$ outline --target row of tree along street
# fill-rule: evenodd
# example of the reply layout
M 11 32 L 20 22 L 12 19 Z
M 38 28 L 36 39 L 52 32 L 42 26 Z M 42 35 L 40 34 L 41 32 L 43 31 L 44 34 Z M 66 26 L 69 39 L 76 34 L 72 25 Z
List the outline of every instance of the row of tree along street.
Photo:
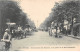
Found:
M 6 23 L 10 22 L 11 23 L 16 23 L 16 25 L 19 25 L 23 27 L 24 29 L 25 27 L 26 26 L 24 25 L 29 24 L 31 28 L 35 27 L 33 20 L 32 22 L 31 19 L 28 18 L 27 14 L 23 12 L 19 5 L 18 4 L 20 3 L 10 0 L 0 0 L 0 39 L 1 37 L 4 33 L 5 29 L 8 27 Z
M 69 34 L 76 36 L 80 36 L 80 1 L 78 0 L 67 0 L 69 1 L 65 0 L 67 1 L 63 1 L 59 3 L 55 3 L 54 8 L 53 6 L 52 11 L 49 15 L 49 17 L 47 17 L 43 23 L 42 23 L 40 27 L 43 28 L 48 29 L 48 27 L 52 28 L 53 26 L 56 30 L 57 32 L 58 26 L 60 31 L 60 32 L 66 35 L 70 35 Z

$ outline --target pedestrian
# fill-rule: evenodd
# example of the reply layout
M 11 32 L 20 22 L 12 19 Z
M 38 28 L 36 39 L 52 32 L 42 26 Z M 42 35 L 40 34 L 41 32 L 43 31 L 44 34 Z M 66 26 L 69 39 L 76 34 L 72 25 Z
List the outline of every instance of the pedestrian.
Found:
M 52 36 L 52 29 L 50 27 L 49 31 L 49 35 Z
M 3 41 L 5 42 L 5 49 L 6 51 L 9 50 L 11 42 L 11 34 L 9 29 L 6 29 L 2 40 Z
M 52 34 L 55 35 L 56 33 L 56 29 L 54 27 L 52 30 Z

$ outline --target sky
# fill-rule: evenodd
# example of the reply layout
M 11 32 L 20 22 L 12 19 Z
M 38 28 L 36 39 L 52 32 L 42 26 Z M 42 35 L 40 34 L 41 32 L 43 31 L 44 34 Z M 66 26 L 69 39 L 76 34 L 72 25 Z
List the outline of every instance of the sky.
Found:
M 40 27 L 39 26 L 49 15 L 50 12 L 51 14 L 51 10 L 54 6 L 55 2 L 60 2 L 62 0 L 18 0 L 19 2 L 19 4 L 20 6 L 23 11 L 23 12 L 27 13 L 29 19 L 30 18 L 33 22 L 34 20 L 34 22 L 36 26 L 36 27 Z

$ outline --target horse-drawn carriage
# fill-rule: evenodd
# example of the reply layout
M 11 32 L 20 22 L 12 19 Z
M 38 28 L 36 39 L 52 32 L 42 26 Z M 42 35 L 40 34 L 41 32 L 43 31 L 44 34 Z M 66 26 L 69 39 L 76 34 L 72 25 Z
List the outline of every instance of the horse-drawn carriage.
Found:
M 8 30 L 9 28 L 12 36 L 12 38 L 20 39 L 23 38 L 25 33 L 21 26 L 16 25 L 16 23 L 7 23 L 8 27 Z
M 29 24 L 26 24 L 25 27 L 24 31 L 26 35 L 31 35 L 32 33 L 32 29 L 31 29 Z

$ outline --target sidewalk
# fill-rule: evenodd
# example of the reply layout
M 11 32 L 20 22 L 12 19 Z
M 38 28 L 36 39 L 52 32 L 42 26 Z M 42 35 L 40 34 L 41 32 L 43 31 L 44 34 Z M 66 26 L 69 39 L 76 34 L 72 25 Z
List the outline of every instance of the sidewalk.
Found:
M 79 39 L 80 41 L 80 36 L 68 35 L 68 37 L 73 37 L 71 38 Z
M 70 34 L 66 35 L 61 33 L 59 34 L 62 35 L 70 37 L 77 39 L 79 39 L 80 41 L 80 36 L 68 35 Z

